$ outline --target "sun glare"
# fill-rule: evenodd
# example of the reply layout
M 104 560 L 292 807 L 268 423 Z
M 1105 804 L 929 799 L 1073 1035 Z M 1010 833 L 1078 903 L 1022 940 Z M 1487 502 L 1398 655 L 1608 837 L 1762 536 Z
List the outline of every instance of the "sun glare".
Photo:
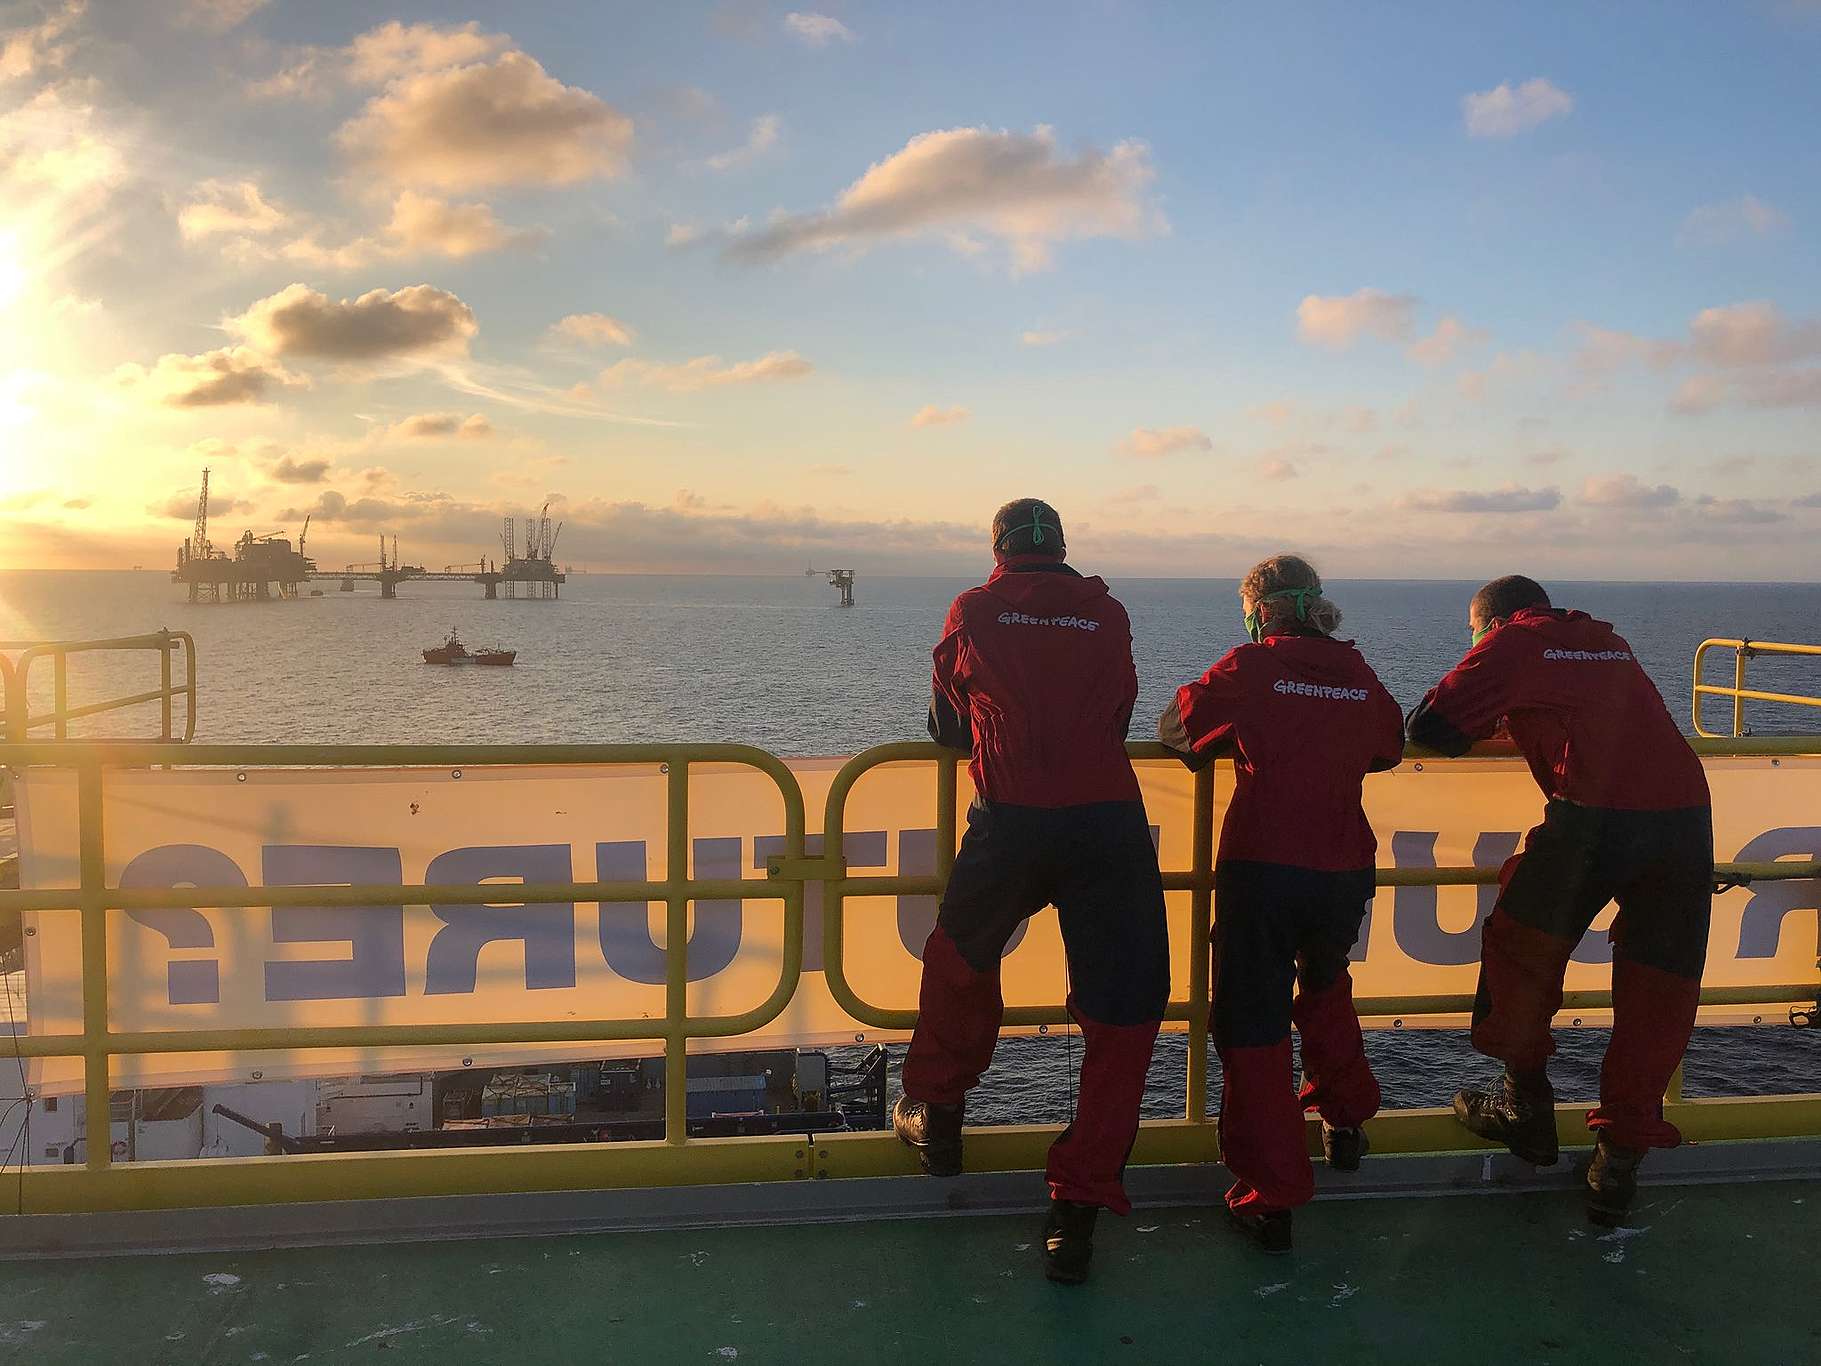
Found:
M 23 295 L 30 281 L 19 242 L 15 235 L 8 233 L 0 233 L 0 311 L 10 310 Z

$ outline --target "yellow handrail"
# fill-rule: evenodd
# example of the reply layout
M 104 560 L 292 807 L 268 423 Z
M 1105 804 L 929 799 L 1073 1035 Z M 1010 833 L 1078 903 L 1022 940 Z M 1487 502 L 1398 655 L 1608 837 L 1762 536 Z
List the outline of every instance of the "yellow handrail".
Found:
M 649 1039 L 662 1045 L 666 1062 L 665 1137 L 661 1142 L 132 1164 L 112 1169 L 107 1143 L 90 1143 L 85 1167 L 27 1170 L 22 1179 L 34 1211 L 177 1207 L 224 1203 L 884 1174 L 907 1170 L 909 1160 L 888 1134 L 690 1140 L 687 1131 L 688 1040 L 749 1034 L 777 1018 L 793 1000 L 802 978 L 805 890 L 812 880 L 824 883 L 824 977 L 834 998 L 860 1022 L 897 1030 L 915 1024 L 915 1013 L 867 1004 L 847 982 L 841 953 L 845 900 L 858 895 L 939 894 L 955 857 L 959 755 L 926 742 L 880 746 L 849 759 L 830 785 L 821 856 L 806 859 L 804 798 L 792 770 L 765 750 L 735 745 L 399 746 L 207 746 L 65 741 L 0 745 L 0 766 L 73 768 L 77 778 L 78 886 L 0 892 L 0 910 L 76 910 L 81 919 L 83 1025 L 79 1033 L 17 1037 L 21 1057 L 82 1057 L 87 1114 L 107 1114 L 113 1057 L 148 1053 Z M 583 1021 L 115 1032 L 109 1027 L 108 916 L 114 910 L 203 906 L 498 904 L 499 884 L 125 889 L 108 884 L 104 855 L 104 774 L 119 767 L 484 766 L 667 765 L 665 879 L 645 881 L 516 884 L 510 892 L 516 902 L 665 902 L 666 1007 L 663 1016 Z M 1188 998 L 1169 1003 L 1169 1017 L 1189 1025 L 1187 1100 L 1183 1119 L 1148 1122 L 1132 1159 L 1139 1162 L 1206 1160 L 1218 1152 L 1206 1095 L 1214 843 L 1214 770 L 1203 770 L 1195 780 L 1190 868 L 1165 870 L 1164 886 L 1193 896 Z M 703 899 L 784 902 L 780 975 L 766 1002 L 739 1014 L 694 1016 L 687 1005 L 688 907 Z M 689 876 L 689 768 L 702 763 L 738 763 L 771 777 L 784 806 L 785 842 L 766 879 Z M 843 853 L 846 802 L 860 776 L 884 763 L 930 763 L 937 807 L 937 873 L 848 878 Z M 1669 1117 L 1699 1138 L 1821 1133 L 1821 1096 L 1782 1096 L 1715 1103 L 1669 1097 Z M 1438 1111 L 1391 1111 L 1372 1122 L 1375 1147 L 1384 1153 L 1474 1146 Z M 1047 1130 L 1010 1128 L 982 1131 L 982 1170 L 1035 1166 Z M 1361 999 L 1360 1012 L 1380 1018 L 1466 1013 L 1473 1002 L 1465 994 Z M 1809 1003 L 1821 983 L 1705 989 L 1707 1005 Z M 1380 869 L 1379 885 L 1471 885 L 1496 881 L 1496 868 Z M 1821 755 L 1821 738 L 1699 743 L 1709 753 Z M 1725 880 L 1821 878 L 1821 861 L 1717 866 Z M 1068 1019 L 1061 1006 L 1023 1006 L 1005 1012 L 1009 1024 L 1056 1024 Z M 1607 1008 L 1610 992 L 1571 992 L 1562 1000 L 1565 1011 Z M 1132 745 L 1128 752 L 1140 764 L 1174 759 L 1161 745 Z M 1563 1133 L 1573 1135 L 1574 1116 L 1563 1108 Z
M 159 702 L 162 720 L 157 738 L 164 742 L 187 742 L 194 738 L 197 715 L 197 680 L 195 642 L 188 632 L 163 630 L 122 638 L 48 642 L 0 641 L 0 650 L 21 650 L 15 661 L 0 653 L 0 685 L 4 685 L 5 739 L 14 745 L 30 742 L 34 732 L 50 727 L 56 740 L 68 740 L 71 721 Z M 86 653 L 152 651 L 159 653 L 159 688 L 72 707 L 68 703 L 69 656 Z M 41 659 L 49 659 L 53 672 L 53 709 L 33 715 L 29 707 L 31 667 Z M 174 701 L 179 697 L 185 698 L 186 710 L 182 736 L 175 733 Z M 184 683 L 173 683 L 172 652 L 180 650 L 184 656 Z
M 1696 647 L 1693 664 L 1692 721 L 1697 736 L 1713 738 L 1742 738 L 1752 734 L 1745 722 L 1744 702 L 1752 700 L 1821 709 L 1821 696 L 1782 693 L 1748 689 L 1746 685 L 1747 661 L 1759 655 L 1802 657 L 1821 657 L 1821 645 L 1724 638 L 1709 638 Z M 1730 735 L 1705 729 L 1702 716 L 1702 700 L 1706 695 L 1732 698 L 1732 730 Z M 1734 680 L 1731 686 L 1703 682 L 1706 657 L 1713 649 L 1731 649 L 1735 652 Z

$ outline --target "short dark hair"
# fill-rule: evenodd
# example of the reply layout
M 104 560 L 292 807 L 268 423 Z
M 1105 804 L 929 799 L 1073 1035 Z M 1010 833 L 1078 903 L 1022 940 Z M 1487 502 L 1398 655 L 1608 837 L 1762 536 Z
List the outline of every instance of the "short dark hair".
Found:
M 1063 558 L 1067 549 L 1060 517 L 1046 501 L 1034 498 L 1021 498 L 1005 503 L 994 515 L 992 526 L 994 552 L 1008 556 L 1038 554 Z
M 1479 589 L 1472 599 L 1469 614 L 1483 622 L 1506 619 L 1522 609 L 1536 607 L 1547 608 L 1551 606 L 1548 594 L 1536 581 L 1522 575 L 1510 575 L 1492 580 Z

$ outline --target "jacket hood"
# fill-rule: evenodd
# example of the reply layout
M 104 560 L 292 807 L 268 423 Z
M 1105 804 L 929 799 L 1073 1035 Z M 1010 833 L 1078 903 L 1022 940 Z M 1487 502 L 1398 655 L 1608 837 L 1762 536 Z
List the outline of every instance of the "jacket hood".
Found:
M 1080 605 L 1108 595 L 1108 586 L 1099 576 L 1084 576 L 1062 561 L 1043 556 L 1015 556 L 1000 561 L 981 590 L 1021 609 L 1032 602 L 1054 602 Z
M 1317 635 L 1281 634 L 1269 636 L 1253 647 L 1272 651 L 1275 658 L 1299 674 L 1315 680 L 1338 682 L 1355 678 L 1363 666 L 1363 658 L 1352 641 Z

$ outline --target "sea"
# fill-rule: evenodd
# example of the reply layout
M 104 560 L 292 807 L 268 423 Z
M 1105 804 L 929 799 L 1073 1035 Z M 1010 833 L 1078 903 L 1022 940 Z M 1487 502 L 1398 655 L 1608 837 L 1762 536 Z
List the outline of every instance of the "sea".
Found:
M 559 600 L 485 600 L 475 584 L 408 582 L 385 601 L 371 583 L 343 593 L 334 579 L 316 585 L 323 595 L 273 603 L 189 604 L 165 571 L 0 573 L 0 641 L 126 637 L 163 627 L 192 634 L 198 663 L 197 741 L 227 743 L 564 743 L 743 742 L 786 756 L 845 754 L 885 741 L 923 738 L 931 650 L 952 597 L 979 578 L 873 577 L 861 570 L 851 611 L 820 575 L 684 576 L 572 573 Z M 1616 623 L 1685 729 L 1689 728 L 1693 651 L 1708 636 L 1821 643 L 1821 584 L 1546 582 L 1555 601 Z M 1329 582 L 1326 594 L 1344 610 L 1343 628 L 1406 709 L 1467 649 L 1470 582 L 1364 580 Z M 1142 740 L 1174 689 L 1244 638 L 1234 579 L 1110 579 L 1130 614 L 1141 690 L 1133 737 Z M 1821 1091 L 1821 1032 L 1783 1025 L 1698 1029 L 1686 1063 L 1688 1095 Z M 1057 1122 L 1068 1116 L 1081 1057 L 1081 1039 L 1070 1029 L 1046 1037 L 1006 1039 L 968 1111 L 972 1122 Z M 1458 1031 L 1369 1032 L 1366 1046 L 1392 1106 L 1443 1104 L 1457 1085 L 1495 1072 Z M 1553 1071 L 1559 1097 L 1594 1097 L 1605 1030 L 1562 1030 Z M 145 660 L 93 655 L 70 670 L 71 704 L 149 687 Z M 1147 1116 L 1181 1115 L 1187 1047 L 1180 1033 L 1160 1039 L 1145 1102 Z M 426 668 L 418 654 L 455 629 L 470 648 L 497 643 L 520 652 L 512 670 Z M 1752 687 L 1821 695 L 1821 660 L 1755 659 Z M 1752 703 L 1746 721 L 1756 733 L 1821 732 L 1821 711 Z M 99 718 L 74 733 L 148 735 L 158 718 Z M 39 707 L 50 702 L 50 673 L 40 664 L 31 679 Z M 1709 701 L 1708 727 L 1730 728 L 1730 703 Z

